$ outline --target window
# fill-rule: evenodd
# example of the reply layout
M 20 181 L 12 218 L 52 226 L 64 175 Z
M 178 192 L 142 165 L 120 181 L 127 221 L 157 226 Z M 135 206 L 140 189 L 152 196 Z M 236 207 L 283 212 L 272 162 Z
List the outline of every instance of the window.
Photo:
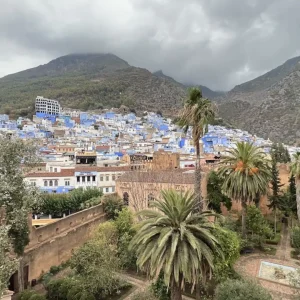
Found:
M 100 176 L 100 181 L 103 181 L 103 176 Z
M 127 205 L 128 207 L 129 203 L 129 194 L 126 192 L 124 192 L 123 195 L 123 199 L 124 205 Z
M 77 176 L 77 183 L 81 182 L 80 181 L 80 176 Z
M 85 176 L 82 176 L 82 182 L 85 182 Z
M 112 187 L 112 192 L 115 192 L 115 187 Z
M 152 193 L 151 192 L 148 196 L 148 204 L 147 202 L 148 206 L 149 208 L 151 206 L 151 202 L 153 202 L 155 198 L 154 197 Z
M 48 185 L 48 181 L 44 181 L 44 186 L 47 187 Z
M 92 176 L 92 181 L 95 182 L 96 180 L 96 176 Z
M 65 186 L 70 186 L 70 181 L 68 180 L 65 181 Z
M 112 175 L 112 180 L 115 181 L 116 177 L 115 175 Z
M 36 182 L 35 181 L 31 181 L 30 185 L 31 183 L 31 186 L 36 186 Z
M 49 186 L 53 186 L 53 181 L 51 179 L 49 182 Z
M 53 172 L 53 167 L 50 167 L 50 172 Z
M 90 176 L 87 176 L 87 182 L 90 182 Z
M 109 181 L 109 176 L 106 176 L 106 181 Z
M 105 192 L 108 193 L 109 192 L 109 188 L 105 188 Z
M 54 183 L 55 186 L 58 186 L 58 180 L 55 180 Z

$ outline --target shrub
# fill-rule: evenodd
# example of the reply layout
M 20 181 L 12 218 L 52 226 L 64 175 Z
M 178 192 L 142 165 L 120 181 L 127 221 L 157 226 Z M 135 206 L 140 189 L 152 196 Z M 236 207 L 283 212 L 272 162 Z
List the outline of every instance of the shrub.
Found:
M 47 291 L 47 299 L 52 300 L 66 300 L 69 290 L 77 284 L 77 281 L 72 278 L 67 277 L 65 278 L 64 278 L 52 280 L 48 283 L 46 287 Z
M 46 300 L 46 297 L 44 295 L 36 294 L 34 295 L 33 295 L 28 299 L 31 300 Z
M 123 204 L 123 202 L 121 198 L 115 194 L 113 195 L 111 195 L 104 197 L 103 201 L 102 201 L 104 206 L 104 210 L 107 215 L 108 218 L 110 219 L 114 219 L 118 216 L 118 212 L 122 210 Z
M 95 238 L 103 240 L 104 239 L 109 243 L 115 245 L 117 244 L 118 240 L 118 231 L 116 226 L 114 222 L 113 221 L 109 221 L 107 222 L 101 223 L 98 227 L 95 233 Z
M 61 267 L 59 266 L 51 266 L 49 272 L 54 275 L 56 275 L 61 269 Z
M 151 288 L 152 292 L 157 299 L 162 300 L 169 300 L 170 298 L 170 291 L 164 282 L 163 275 L 163 273 L 161 273 L 157 279 L 156 282 L 152 283 Z
M 155 297 L 155 295 L 149 290 L 143 290 L 145 291 L 141 291 L 135 294 L 134 295 L 131 299 L 132 300 L 159 300 L 160 298 Z
M 219 285 L 216 290 L 215 300 L 227 300 L 231 299 L 238 300 L 245 300 L 249 299 L 254 300 L 272 300 L 271 295 L 262 287 L 254 282 L 250 281 L 233 280 L 229 279 Z
M 241 241 L 238 235 L 234 232 L 230 230 L 224 229 L 220 227 L 216 227 L 214 231 L 215 236 L 219 242 L 222 249 L 222 255 L 216 254 L 214 258 L 214 266 L 215 264 L 214 273 L 214 278 L 219 282 L 225 280 L 230 277 L 236 277 L 235 273 L 233 269 L 233 265 L 240 256 L 241 245 Z
M 279 243 L 281 239 L 281 235 L 280 233 L 276 233 L 275 237 L 274 237 L 271 239 L 267 239 L 266 242 L 267 244 L 274 245 L 278 245 L 278 243 Z
M 300 249 L 300 227 L 297 226 L 292 229 L 291 240 L 292 247 L 297 248 L 295 249 Z
M 16 298 L 16 300 L 29 300 L 31 296 L 35 295 L 37 293 L 33 290 L 25 290 L 19 293 L 18 294 Z

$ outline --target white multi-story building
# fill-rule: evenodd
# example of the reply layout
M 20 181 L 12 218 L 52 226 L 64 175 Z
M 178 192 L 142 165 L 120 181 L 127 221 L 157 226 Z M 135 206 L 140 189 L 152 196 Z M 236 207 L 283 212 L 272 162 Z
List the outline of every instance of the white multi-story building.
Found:
M 58 101 L 56 100 L 48 99 L 41 96 L 37 96 L 35 103 L 35 108 L 36 114 L 42 114 L 55 115 L 55 116 L 60 114 L 61 110 L 61 107 Z

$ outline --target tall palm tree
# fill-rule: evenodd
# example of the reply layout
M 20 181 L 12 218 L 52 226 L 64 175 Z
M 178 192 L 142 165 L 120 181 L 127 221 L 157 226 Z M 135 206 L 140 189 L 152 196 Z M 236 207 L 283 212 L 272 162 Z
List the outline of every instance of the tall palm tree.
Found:
M 208 123 L 214 119 L 215 115 L 215 106 L 211 102 L 211 101 L 202 97 L 202 91 L 198 88 L 191 88 L 189 92 L 189 96 L 185 103 L 184 107 L 181 113 L 178 123 L 179 126 L 182 127 L 185 133 L 187 132 L 190 126 L 192 126 L 192 135 L 193 141 L 196 151 L 196 158 L 195 181 L 195 188 L 194 188 L 196 197 L 198 200 L 198 209 L 201 211 L 203 208 L 203 204 L 201 192 L 201 179 L 200 150 L 200 146 L 199 142 L 201 138 L 207 129 Z
M 185 282 L 190 282 L 193 286 L 200 282 L 200 278 L 204 279 L 212 274 L 214 253 L 221 253 L 218 241 L 213 234 L 214 224 L 207 219 L 214 214 L 208 211 L 200 213 L 194 211 L 198 204 L 196 197 L 187 193 L 178 193 L 172 190 L 161 191 L 162 200 L 154 200 L 153 204 L 154 210 L 145 210 L 139 213 L 146 219 L 141 222 L 138 230 L 131 243 L 131 247 L 137 250 L 137 264 L 140 268 L 145 269 L 149 272 L 150 277 L 155 278 L 163 271 L 166 285 L 171 287 L 171 300 L 182 300 L 182 291 Z
M 298 220 L 300 220 L 300 152 L 298 152 L 293 155 L 293 157 L 291 167 L 291 174 L 295 177 L 296 185 L 296 194 L 297 212 Z
M 246 234 L 246 216 L 247 202 L 252 201 L 259 195 L 263 195 L 267 193 L 270 180 L 272 176 L 271 171 L 270 162 L 261 148 L 257 147 L 252 144 L 244 142 L 238 142 L 235 148 L 228 150 L 226 156 L 222 158 L 221 162 L 222 166 L 218 170 L 219 175 L 224 177 L 224 182 L 222 186 L 223 191 L 230 198 L 241 201 L 242 205 L 242 233 L 245 238 Z

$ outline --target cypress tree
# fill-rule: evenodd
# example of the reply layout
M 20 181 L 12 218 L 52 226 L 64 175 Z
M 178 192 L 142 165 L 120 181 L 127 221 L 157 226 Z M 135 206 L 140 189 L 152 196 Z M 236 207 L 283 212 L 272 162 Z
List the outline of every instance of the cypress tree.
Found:
M 280 190 L 280 189 L 283 185 L 280 182 L 279 173 L 276 160 L 274 156 L 272 156 L 272 177 L 271 182 L 272 190 L 272 194 L 273 195 L 269 196 L 269 203 L 268 207 L 272 209 L 274 212 L 274 230 L 276 235 L 277 225 L 277 218 L 276 220 L 277 214 L 277 209 L 279 208 L 281 199 Z

